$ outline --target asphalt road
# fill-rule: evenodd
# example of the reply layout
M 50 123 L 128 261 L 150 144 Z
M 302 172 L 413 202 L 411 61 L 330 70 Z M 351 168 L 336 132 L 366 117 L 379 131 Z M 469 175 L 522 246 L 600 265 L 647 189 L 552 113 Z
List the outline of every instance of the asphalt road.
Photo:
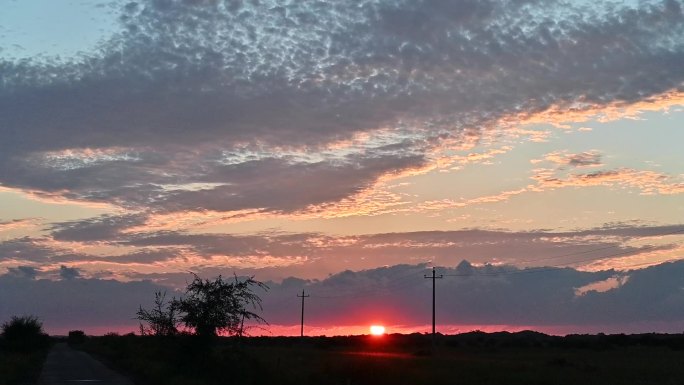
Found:
M 72 349 L 65 343 L 57 343 L 49 353 L 42 370 L 39 382 L 40 385 L 73 385 L 82 384 L 105 385 L 133 385 L 133 383 L 121 375 L 111 370 L 88 354 L 84 352 Z

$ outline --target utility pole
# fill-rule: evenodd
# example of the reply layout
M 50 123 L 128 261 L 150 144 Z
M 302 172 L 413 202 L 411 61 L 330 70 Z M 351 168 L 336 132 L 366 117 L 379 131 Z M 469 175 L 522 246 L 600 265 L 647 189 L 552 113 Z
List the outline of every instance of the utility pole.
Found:
M 301 306 L 301 330 L 300 328 L 301 337 L 305 336 L 304 335 L 303 330 L 304 332 L 304 300 L 306 297 L 310 297 L 310 295 L 305 295 L 304 288 L 301 295 L 298 294 L 297 297 L 299 297 L 302 299 Z
M 434 346 L 435 340 L 436 331 L 435 324 L 435 302 L 436 304 L 435 298 L 436 292 L 435 287 L 436 279 L 440 279 L 443 278 L 443 275 L 436 276 L 436 272 L 435 267 L 432 267 L 432 276 L 424 275 L 424 278 L 428 279 L 432 279 L 432 341 Z

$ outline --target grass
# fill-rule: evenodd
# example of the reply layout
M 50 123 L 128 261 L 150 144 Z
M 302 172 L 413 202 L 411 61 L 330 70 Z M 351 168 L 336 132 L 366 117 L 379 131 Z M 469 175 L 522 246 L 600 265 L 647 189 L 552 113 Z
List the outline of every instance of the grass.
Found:
M 34 316 L 28 315 L 24 316 L 15 316 L 0 325 L 0 385 L 32 384 L 37 381 L 44 361 L 52 342 L 51 338 L 43 332 L 40 320 Z
M 680 336 L 573 336 L 564 338 L 522 333 L 470 334 L 441 337 L 433 353 L 429 337 L 423 335 L 371 337 L 297 338 L 273 337 L 246 338 L 241 340 L 225 338 L 210 343 L 199 341 L 191 337 L 163 338 L 129 336 L 113 336 L 90 338 L 82 347 L 101 357 L 142 384 L 194 385 L 233 384 L 335 385 L 467 384 L 664 384 L 681 384 L 684 377 L 684 338 Z
M 22 385 L 35 384 L 40 374 L 41 368 L 47 354 L 48 348 L 31 351 L 12 351 L 5 349 L 0 349 L 0 385 Z

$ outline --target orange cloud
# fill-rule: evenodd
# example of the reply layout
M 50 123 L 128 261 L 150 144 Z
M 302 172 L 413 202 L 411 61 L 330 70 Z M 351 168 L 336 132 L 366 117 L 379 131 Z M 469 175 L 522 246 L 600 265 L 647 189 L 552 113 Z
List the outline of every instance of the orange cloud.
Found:
M 265 212 L 261 209 L 246 209 L 225 212 L 205 210 L 207 211 L 182 211 L 167 213 L 154 213 L 149 215 L 143 224 L 123 229 L 121 232 L 127 234 L 162 231 L 174 231 L 199 230 L 214 226 L 261 219 L 277 217 L 277 214 Z
M 627 168 L 621 168 L 614 170 L 610 170 L 581 174 L 571 174 L 565 177 L 557 176 L 555 170 L 543 169 L 536 170 L 536 174 L 530 178 L 536 181 L 535 191 L 540 191 L 546 189 L 552 189 L 566 187 L 580 187 L 599 186 L 631 188 L 640 190 L 643 195 L 652 195 L 656 194 L 669 195 L 684 193 L 684 180 L 680 177 L 672 177 L 665 174 L 652 171 L 643 171 Z
M 540 163 L 545 160 L 549 162 L 563 166 L 582 167 L 593 167 L 602 166 L 601 159 L 601 154 L 595 150 L 594 150 L 572 154 L 565 151 L 556 151 L 546 154 L 543 159 L 534 159 L 530 161 L 533 164 Z
M 676 244 L 671 248 L 662 250 L 646 251 L 639 252 L 638 254 L 628 256 L 607 258 L 599 260 L 581 266 L 577 269 L 585 271 L 600 271 L 612 269 L 622 271 L 645 268 L 663 263 L 681 260 L 684 253 L 684 245 Z
M 38 220 L 34 218 L 30 218 L 28 219 L 21 219 L 4 222 L 0 222 L 0 232 L 6 232 L 15 230 L 36 227 Z
M 456 201 L 449 199 L 427 201 L 420 204 L 411 211 L 415 212 L 438 211 L 448 209 L 464 207 L 469 205 L 489 203 L 494 203 L 508 200 L 512 197 L 523 193 L 529 191 L 528 187 L 519 189 L 504 191 L 500 193 L 491 195 L 483 196 L 466 200 Z
M 650 111 L 668 111 L 674 107 L 684 105 L 684 92 L 674 89 L 664 93 L 632 103 L 624 102 L 615 102 L 608 104 L 594 104 L 580 100 L 568 103 L 555 105 L 545 111 L 537 112 L 531 114 L 527 113 L 509 117 L 502 120 L 507 124 L 516 124 L 520 125 L 531 124 L 549 124 L 562 129 L 570 129 L 569 123 L 580 123 L 595 120 L 599 122 L 606 122 L 624 119 L 639 119 L 642 113 Z M 579 129 L 586 132 L 586 126 Z
M 628 281 L 629 276 L 615 276 L 601 281 L 595 282 L 589 284 L 575 289 L 575 295 L 578 296 L 584 295 L 590 292 L 598 292 L 600 293 L 609 291 L 618 288 Z
M 12 188 L 0 186 L 0 192 L 6 192 L 18 194 L 28 199 L 39 202 L 51 204 L 66 205 L 72 205 L 96 209 L 101 209 L 111 211 L 116 211 L 121 208 L 110 203 L 89 201 L 69 198 L 69 191 L 65 190 L 55 191 L 49 192 L 45 191 L 17 188 Z

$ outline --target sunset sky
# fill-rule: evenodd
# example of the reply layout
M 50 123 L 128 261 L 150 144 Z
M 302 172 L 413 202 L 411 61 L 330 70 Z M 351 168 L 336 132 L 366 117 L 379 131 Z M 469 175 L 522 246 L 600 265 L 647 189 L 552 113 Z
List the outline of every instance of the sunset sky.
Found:
M 684 244 L 684 18 L 682 1 L 390 0 L 192 0 L 107 1 L 87 0 L 20 0 L 4 2 L 0 14 L 0 321 L 14 314 L 37 314 L 53 334 L 77 328 L 93 333 L 134 330 L 137 306 L 150 304 L 155 290 L 181 290 L 193 272 L 207 278 L 222 275 L 253 276 L 272 287 L 262 294 L 265 318 L 273 325 L 264 333 L 299 334 L 299 292 L 306 289 L 309 331 L 320 334 L 366 333 L 370 324 L 385 324 L 388 332 L 429 331 L 431 281 L 423 278 L 434 267 L 446 277 L 437 282 L 440 331 L 536 329 L 552 333 L 684 331 Z

